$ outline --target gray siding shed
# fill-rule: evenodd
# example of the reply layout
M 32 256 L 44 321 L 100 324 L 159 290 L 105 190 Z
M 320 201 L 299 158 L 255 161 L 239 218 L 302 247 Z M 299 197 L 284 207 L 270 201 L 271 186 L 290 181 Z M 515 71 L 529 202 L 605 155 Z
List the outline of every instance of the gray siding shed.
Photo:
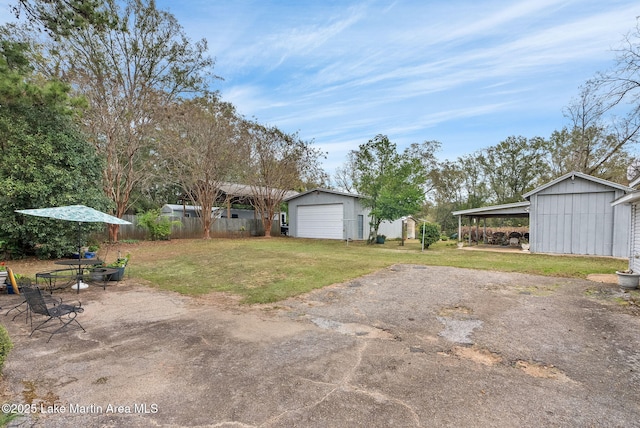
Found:
M 326 189 L 315 189 L 284 199 L 288 204 L 289 226 L 289 235 L 293 237 L 306 238 L 365 240 L 369 239 L 369 232 L 370 210 L 362 206 L 361 202 L 362 196 L 355 194 L 347 193 Z M 385 234 L 389 239 L 402 238 L 402 218 L 391 222 L 384 222 L 380 225 L 379 234 Z M 415 227 L 415 221 L 411 219 L 410 223 Z
M 594 255 L 603 256 L 628 257 L 631 210 L 629 205 L 612 205 L 613 201 L 632 190 L 628 187 L 577 172 L 571 172 L 524 195 L 530 202 L 530 252 L 547 253 Z
M 359 202 L 360 196 L 352 194 L 323 189 L 315 189 L 294 196 L 285 200 L 288 204 L 289 222 L 289 235 L 293 237 L 348 239 L 360 240 L 368 238 L 368 210 L 364 209 Z M 341 217 L 334 216 L 338 209 Z

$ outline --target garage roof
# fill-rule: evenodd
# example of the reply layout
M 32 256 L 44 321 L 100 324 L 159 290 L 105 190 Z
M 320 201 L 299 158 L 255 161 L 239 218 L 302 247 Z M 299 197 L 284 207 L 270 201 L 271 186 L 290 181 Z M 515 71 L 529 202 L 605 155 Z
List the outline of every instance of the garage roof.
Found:
M 327 193 L 345 196 L 356 198 L 363 198 L 363 196 L 361 195 L 351 193 L 343 192 L 327 189 L 320 188 L 316 188 L 311 190 L 293 195 L 288 197 L 284 199 L 284 203 L 294 199 L 316 192 L 321 193 Z

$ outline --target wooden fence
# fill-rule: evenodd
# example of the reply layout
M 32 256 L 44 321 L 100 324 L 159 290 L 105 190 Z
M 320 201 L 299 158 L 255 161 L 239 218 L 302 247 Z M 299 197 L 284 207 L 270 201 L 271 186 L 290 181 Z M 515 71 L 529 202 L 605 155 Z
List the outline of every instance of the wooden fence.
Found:
M 212 223 L 210 233 L 211 237 L 239 237 L 264 236 L 264 228 L 261 220 L 253 219 L 233 219 L 222 218 L 216 220 Z M 174 217 L 170 219 L 180 221 L 181 225 L 173 225 L 170 239 L 195 239 L 203 237 L 203 233 L 201 223 L 198 218 L 176 218 Z M 147 232 L 141 227 L 137 225 L 136 216 L 132 215 L 126 215 L 122 218 L 132 223 L 131 225 L 121 225 L 119 231 L 118 240 L 143 240 L 147 239 Z M 280 225 L 278 221 L 273 222 L 271 236 L 276 236 L 280 235 Z

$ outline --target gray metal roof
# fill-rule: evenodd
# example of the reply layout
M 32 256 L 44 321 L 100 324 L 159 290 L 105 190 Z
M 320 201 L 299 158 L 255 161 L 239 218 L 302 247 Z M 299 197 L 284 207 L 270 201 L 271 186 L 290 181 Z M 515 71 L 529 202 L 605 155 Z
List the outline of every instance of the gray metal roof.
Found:
M 315 192 L 327 193 L 332 194 L 357 198 L 363 198 L 363 196 L 356 194 L 344 192 L 328 189 L 319 188 L 315 188 L 307 191 L 290 196 L 284 199 L 284 203 L 297 198 Z
M 615 206 L 621 204 L 629 204 L 634 203 L 640 201 L 640 191 L 637 190 L 630 193 L 628 193 L 611 202 L 611 206 Z
M 258 194 L 263 195 L 269 192 L 274 191 L 280 192 L 282 190 L 270 189 L 265 187 L 257 186 L 253 189 L 251 185 L 247 185 L 243 184 L 226 182 L 220 182 L 217 187 L 226 194 L 238 197 L 253 197 L 254 193 L 254 190 L 258 190 Z M 285 198 L 289 198 L 294 196 L 298 194 L 298 192 L 292 190 L 288 190 L 284 192 Z
M 483 207 L 457 211 L 451 213 L 455 216 L 484 217 L 528 217 L 530 202 L 525 200 L 524 202 L 520 202 L 507 204 Z
M 580 172 L 574 171 L 564 175 L 541 186 L 529 192 L 524 194 L 523 197 L 527 199 L 531 196 L 543 190 L 553 186 L 560 182 L 568 179 L 577 177 L 600 184 L 606 186 L 617 189 L 622 190 L 626 192 L 633 191 L 630 187 L 595 177 Z

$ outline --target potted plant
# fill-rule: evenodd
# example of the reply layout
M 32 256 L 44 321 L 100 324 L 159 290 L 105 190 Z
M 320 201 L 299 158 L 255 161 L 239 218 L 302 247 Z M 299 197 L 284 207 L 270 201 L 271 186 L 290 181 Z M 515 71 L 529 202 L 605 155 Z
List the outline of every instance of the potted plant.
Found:
M 377 235 L 376 238 L 376 243 L 379 244 L 384 244 L 386 239 L 386 236 L 384 235 Z
M 96 253 L 99 248 L 99 246 L 97 245 L 92 245 L 88 247 L 87 246 L 87 250 L 84 254 L 84 258 L 94 258 L 96 257 Z
M 616 271 L 618 278 L 618 282 L 621 288 L 626 289 L 634 289 L 638 287 L 640 278 L 640 273 L 637 273 L 630 269 L 623 271 Z
M 130 258 L 130 254 L 128 254 L 123 258 L 119 258 L 114 262 L 105 266 L 108 268 L 112 268 L 117 269 L 118 272 L 110 275 L 109 280 L 112 281 L 120 281 L 124 276 L 124 272 Z

